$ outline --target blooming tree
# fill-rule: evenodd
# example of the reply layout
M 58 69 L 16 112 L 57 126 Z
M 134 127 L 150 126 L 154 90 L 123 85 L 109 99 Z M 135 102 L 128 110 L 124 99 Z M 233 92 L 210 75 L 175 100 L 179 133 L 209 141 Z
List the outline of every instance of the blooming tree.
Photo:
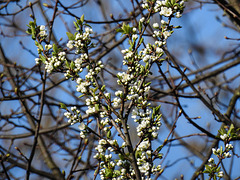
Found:
M 4 68 L 1 77 L 2 86 L 1 90 L 3 102 L 19 100 L 19 108 L 14 108 L 9 112 L 1 114 L 1 130 L 8 132 L 0 134 L 4 146 L 0 145 L 1 155 L 2 176 L 7 179 L 15 179 L 23 177 L 30 179 L 36 175 L 51 179 L 117 179 L 153 179 L 164 178 L 168 179 L 172 177 L 167 171 L 174 168 L 167 161 L 170 150 L 178 154 L 182 153 L 174 149 L 173 141 L 179 141 L 180 145 L 202 161 L 195 164 L 187 158 L 191 167 L 191 178 L 213 179 L 230 178 L 232 169 L 227 170 L 226 166 L 233 166 L 233 159 L 239 160 L 236 145 L 239 139 L 239 114 L 237 101 L 240 96 L 239 84 L 230 91 L 231 97 L 228 105 L 222 104 L 220 91 L 227 90 L 224 85 L 239 81 L 239 74 L 228 77 L 223 77 L 220 84 L 216 80 L 218 75 L 239 64 L 238 48 L 234 49 L 233 53 L 213 64 L 209 64 L 200 69 L 194 70 L 180 62 L 169 50 L 170 39 L 181 30 L 180 22 L 186 7 L 194 7 L 182 0 L 159 0 L 129 1 L 133 11 L 123 8 L 126 18 L 116 18 L 115 14 L 110 15 L 110 21 L 106 16 L 103 1 L 96 1 L 106 20 L 102 21 L 87 20 L 87 14 L 75 15 L 74 10 L 91 2 L 82 0 L 72 4 L 65 4 L 58 0 L 53 4 L 39 1 L 31 2 L 24 7 L 16 2 L 22 12 L 25 8 L 31 11 L 31 19 L 28 24 L 26 32 L 34 42 L 37 54 L 20 42 L 24 50 L 35 55 L 35 65 L 31 68 L 26 68 L 17 64 L 10 63 L 1 47 L 1 59 Z M 183 105 L 182 99 L 197 99 L 211 112 L 208 116 L 215 128 L 204 127 L 199 121 L 200 115 L 193 118 Z M 66 40 L 58 39 L 55 34 L 54 22 L 60 18 L 64 22 L 63 14 L 76 18 L 72 22 L 74 29 L 70 29 L 71 25 L 67 26 Z M 221 1 L 214 2 L 225 10 L 234 24 L 239 25 L 238 10 L 233 6 L 227 6 Z M 184 138 L 195 137 L 199 138 L 204 137 L 205 141 L 202 151 L 186 142 Z M 196 130 L 187 135 L 179 135 L 177 129 L 179 123 L 186 123 Z M 43 14 L 48 23 L 44 25 L 40 23 L 35 6 L 46 9 Z M 111 62 L 115 57 L 111 52 L 119 48 L 118 54 L 121 62 Z M 0 8 L 7 10 L 4 16 L 16 15 L 7 11 L 8 2 Z M 44 161 L 44 169 L 35 164 L 39 159 Z M 53 10 L 52 19 L 48 20 L 48 10 Z M 106 32 L 102 32 L 97 25 L 102 23 Z M 209 87 L 212 78 L 217 89 Z M 178 178 L 183 178 L 185 170 L 180 168 L 181 174 Z M 14 167 L 24 169 L 15 174 Z M 64 91 L 56 95 L 54 89 Z M 223 62 L 230 62 L 225 66 L 220 66 Z M 191 79 L 190 75 L 196 75 L 195 79 Z M 9 90 L 8 86 L 12 86 L 13 90 Z M 16 123 L 16 118 L 22 121 Z M 210 73 L 206 72 L 213 67 Z M 214 70 L 217 65 L 221 67 Z M 9 68 L 15 68 L 14 72 Z M 167 132 L 161 133 L 167 128 Z

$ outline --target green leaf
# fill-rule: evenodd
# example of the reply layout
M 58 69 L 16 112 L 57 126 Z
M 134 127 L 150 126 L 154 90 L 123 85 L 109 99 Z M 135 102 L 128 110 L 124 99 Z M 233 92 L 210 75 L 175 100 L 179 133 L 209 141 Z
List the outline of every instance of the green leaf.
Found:
M 157 112 L 158 114 L 161 107 L 161 105 L 157 106 L 156 109 Z M 151 83 L 151 82 L 150 81 L 150 83 Z
M 105 171 L 105 176 L 108 178 L 112 178 L 113 174 L 113 169 L 106 168 Z
M 60 107 L 60 108 L 65 109 L 67 109 L 67 106 L 63 103 L 59 103 Z
M 161 151 L 161 150 L 163 147 L 163 145 L 159 146 L 156 150 L 157 152 Z
M 124 156 L 122 154 L 118 154 L 118 155 L 121 161 L 122 159 L 122 161 L 125 160 Z
M 127 25 L 124 23 L 123 22 L 122 29 L 124 32 L 125 34 L 127 30 Z
M 93 92 L 95 95 L 95 93 L 98 89 L 98 87 L 96 87 L 97 88 L 94 88 Z
M 153 120 L 156 113 L 156 108 L 153 108 L 152 118 Z
M 95 108 L 98 113 L 99 110 L 99 104 L 95 104 Z
M 147 22 L 148 25 L 150 22 L 150 17 Z
M 32 39 L 35 40 L 36 38 L 36 31 L 35 27 L 31 27 L 31 29 Z
M 212 168 L 208 165 L 205 165 L 205 173 L 211 173 L 212 172 Z
M 81 98 L 86 95 L 83 94 L 81 95 L 77 98 Z
M 138 27 L 140 33 L 142 30 L 142 22 L 139 21 L 139 26 Z
M 40 45 L 39 42 L 35 41 L 35 45 L 38 47 Z
M 104 84 L 101 88 L 101 92 L 102 90 L 104 92 L 106 88 L 106 86 Z
M 135 156 L 136 158 L 140 158 L 142 154 L 142 151 L 136 151 Z
M 79 31 L 80 30 L 79 26 L 77 22 L 73 22 L 75 26 L 76 31 Z
M 110 139 L 111 137 L 111 130 L 108 130 L 107 134 L 107 138 Z
M 226 132 L 225 128 L 221 128 L 221 129 L 217 131 L 222 135 L 226 134 Z
M 30 21 L 29 24 L 31 27 L 35 27 L 36 25 L 36 19 L 33 20 L 35 21 Z
M 75 21 L 73 22 L 76 28 L 78 28 L 78 25 Z
M 28 28 L 26 32 L 28 34 L 32 34 L 32 33 L 31 29 Z
M 149 66 L 149 62 L 147 62 L 145 66 L 145 69 L 148 70 Z
M 163 154 L 162 153 L 158 153 L 157 156 L 160 160 L 161 159 L 163 158 Z
M 80 19 L 83 24 L 84 21 L 84 14 L 83 14 Z
M 40 54 L 39 56 L 42 62 L 45 63 L 46 59 L 43 55 Z
M 74 70 L 73 69 L 75 68 L 75 64 L 72 60 L 70 64 L 70 69 Z
M 39 49 L 42 51 L 44 50 L 42 45 L 36 41 L 35 40 L 35 44 L 38 48 Z
M 69 40 L 75 40 L 75 36 L 71 33 L 70 32 L 66 32 L 67 36 L 68 36 Z
M 173 28 L 178 29 L 182 28 L 182 26 L 176 26 Z
M 235 125 L 231 124 L 227 133 L 227 135 L 233 134 L 232 133 L 234 130 L 234 126 Z
M 113 177 L 117 177 L 121 175 L 121 171 L 119 170 L 114 170 L 114 174 L 115 173 Z
M 129 40 L 129 44 L 131 48 L 131 50 L 134 44 L 131 40 Z
M 223 151 L 223 147 L 221 145 L 220 150 L 220 155 L 222 155 Z
M 58 53 L 58 49 L 56 44 L 53 44 L 53 52 Z
M 142 37 L 139 42 L 139 44 L 143 44 L 142 43 L 144 39 Z
M 115 30 L 117 31 L 115 32 L 119 32 L 123 33 L 124 31 L 120 28 Z
M 69 69 L 70 67 L 69 63 L 66 59 L 65 63 L 67 68 Z

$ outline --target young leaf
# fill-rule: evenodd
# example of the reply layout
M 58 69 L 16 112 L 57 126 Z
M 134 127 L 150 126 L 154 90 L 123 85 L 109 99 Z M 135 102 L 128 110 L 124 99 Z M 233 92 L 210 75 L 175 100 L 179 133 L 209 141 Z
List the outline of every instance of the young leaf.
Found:
M 60 108 L 65 109 L 67 109 L 67 106 L 63 103 L 58 104 L 60 105 Z
M 70 69 L 72 69 L 72 71 L 75 67 L 75 65 L 73 61 L 71 61 L 70 65 Z
M 111 137 L 111 130 L 108 130 L 107 134 L 107 138 L 110 139 Z
M 83 14 L 80 19 L 83 24 L 84 21 L 84 14 Z
M 142 22 L 139 21 L 139 26 L 138 27 L 140 33 L 142 29 Z
M 71 67 L 70 66 L 68 61 L 66 59 L 65 63 L 67 68 Z
M 75 38 L 75 37 L 72 33 L 68 32 L 66 32 L 67 36 L 68 36 L 69 40 L 74 40 Z
M 53 44 L 53 52 L 58 53 L 58 49 L 56 44 Z
M 45 63 L 46 59 L 43 55 L 40 54 L 39 56 L 42 62 Z

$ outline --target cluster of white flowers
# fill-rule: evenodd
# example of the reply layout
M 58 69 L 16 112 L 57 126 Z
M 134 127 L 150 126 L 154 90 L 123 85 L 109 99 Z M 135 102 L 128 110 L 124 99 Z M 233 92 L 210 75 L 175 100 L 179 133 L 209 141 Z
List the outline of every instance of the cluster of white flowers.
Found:
M 212 150 L 213 154 L 220 157 L 220 155 L 222 159 L 231 157 L 231 155 L 229 151 L 231 151 L 233 149 L 233 145 L 231 144 L 227 144 L 226 143 L 225 148 L 224 152 L 222 148 L 217 148 L 219 149 L 212 148 Z
M 157 0 L 154 5 L 154 12 L 157 13 L 157 12 L 162 16 L 168 19 L 168 21 L 161 20 L 161 28 L 160 25 L 157 23 L 153 23 L 153 28 L 157 29 L 158 30 L 154 31 L 153 37 L 155 37 L 159 38 L 163 41 L 164 41 L 169 37 L 171 36 L 173 30 L 171 26 L 169 26 L 170 20 L 171 17 L 175 17 L 180 18 L 182 15 L 185 0 L 180 1 L 176 2 L 174 0 L 174 4 L 171 0 Z M 148 9 L 151 7 L 148 1 L 146 1 L 142 6 L 143 8 Z M 146 20 L 144 19 L 139 20 L 143 23 Z
M 77 84 L 77 89 L 75 89 L 79 92 L 83 93 L 83 94 L 87 93 L 88 89 L 88 87 L 92 84 L 90 82 L 86 81 L 84 81 L 80 78 L 79 77 L 76 81 L 78 85 Z
M 72 123 L 70 124 L 72 125 L 80 121 L 80 116 L 81 118 L 80 111 L 76 108 L 78 107 L 75 106 L 71 107 L 71 109 L 72 113 L 68 111 L 64 113 L 64 115 L 67 119 L 68 117 L 68 123 Z
M 96 113 L 97 111 L 95 107 L 96 104 L 98 104 L 99 98 L 97 95 L 90 98 L 88 98 L 84 101 L 86 101 L 86 106 L 87 104 L 88 108 L 86 111 L 86 114 L 90 115 Z
M 173 8 L 170 8 L 162 6 L 160 11 L 159 14 L 167 17 L 171 16 L 173 12 L 172 9 Z
M 220 135 L 220 137 L 223 141 L 227 139 L 228 137 L 228 135 L 226 134 L 222 134 L 224 135 Z
M 96 145 L 95 149 L 97 152 L 94 156 L 94 158 L 100 160 L 100 178 L 103 179 L 109 179 L 108 175 L 109 171 L 107 173 L 106 169 L 111 170 L 112 170 L 113 177 L 114 176 L 118 178 L 112 178 L 117 180 L 125 179 L 126 175 L 125 173 L 126 171 L 127 170 L 122 168 L 120 175 L 117 171 L 113 171 L 116 169 L 116 166 L 121 166 L 128 162 L 120 160 L 116 160 L 116 162 L 113 161 L 112 158 L 113 155 L 110 153 L 114 152 L 114 148 L 112 147 L 118 147 L 118 143 L 117 140 L 113 140 L 107 139 L 109 140 L 101 139 L 100 139 L 97 146 Z
M 98 74 L 104 66 L 101 61 L 99 61 L 95 64 L 94 65 L 94 66 L 90 68 L 88 65 L 88 70 L 89 68 L 88 73 L 85 77 L 87 79 L 85 80 L 93 81 L 93 76 Z
M 151 150 L 149 150 L 150 144 L 149 140 L 145 139 L 139 144 L 137 148 L 137 153 L 138 151 L 140 152 L 137 158 L 137 164 L 139 167 L 140 172 L 146 176 L 149 176 L 149 172 L 153 173 L 154 174 L 161 171 L 161 165 L 159 165 L 155 167 L 146 160 L 149 158 L 151 158 L 152 154 Z
M 178 5 L 174 4 L 173 3 L 172 5 L 170 0 L 157 0 L 155 4 L 154 9 L 155 12 L 159 12 L 160 16 L 161 15 L 166 17 L 173 16 L 175 12 L 176 14 L 174 15 L 178 18 L 182 17 L 181 16 L 181 9 L 180 11 L 179 7 L 183 7 L 184 5 L 185 0 L 184 2 L 184 0 L 179 2 Z M 150 8 L 148 7 L 146 6 L 146 8 Z
M 91 28 L 87 27 L 85 28 L 85 32 L 76 34 L 75 39 L 73 40 L 69 40 L 67 44 L 67 46 L 69 49 L 73 49 L 74 47 L 76 48 L 75 52 L 76 54 L 80 54 L 81 53 L 83 48 L 90 44 L 91 40 L 90 35 L 91 33 L 92 35 L 93 31 Z
M 122 54 L 125 54 L 124 59 L 127 60 L 131 60 L 134 56 L 133 52 L 127 49 L 123 50 L 121 50 Z
M 158 134 L 158 130 L 159 130 L 161 125 L 160 118 L 156 118 L 156 120 L 153 120 L 151 117 L 151 113 L 153 112 L 149 109 L 145 109 L 147 110 L 144 112 L 140 110 L 142 109 L 134 108 L 132 112 L 132 117 L 136 123 L 137 122 L 138 122 L 137 131 L 138 134 L 136 134 L 140 137 L 144 136 L 146 133 L 150 133 L 153 139 L 157 138 Z M 159 114 L 158 116 L 160 116 Z
M 74 69 L 68 69 L 65 74 L 64 74 L 67 79 L 70 77 L 72 77 L 72 75 L 79 73 L 81 73 L 83 71 L 82 64 L 88 60 L 88 57 L 86 53 L 82 54 L 81 53 L 80 57 L 76 58 L 74 62 Z
M 80 77 L 76 79 L 76 83 L 78 84 L 76 89 L 77 91 L 83 94 L 86 94 L 88 92 L 88 88 L 91 84 L 91 82 L 94 82 L 93 76 L 98 74 L 104 66 L 103 65 L 101 61 L 98 61 L 93 69 L 89 69 L 88 73 L 85 76 L 85 80 L 81 78 Z M 72 75 L 70 75 L 68 72 L 65 74 L 66 78 L 67 78 Z M 78 69 L 79 67 L 76 68 Z M 78 61 L 80 61 L 79 59 Z M 77 71 L 79 70 L 75 70 Z
M 66 60 L 66 52 L 62 51 L 57 53 L 55 52 L 53 52 L 51 57 L 46 58 L 44 54 L 44 56 L 41 55 L 42 51 L 44 51 L 40 48 L 38 48 L 38 52 L 40 55 L 40 56 L 44 57 L 45 59 L 46 60 L 42 62 L 45 64 L 45 69 L 46 69 L 48 73 L 50 73 L 54 70 L 58 70 L 57 69 L 62 67 L 62 66 Z M 46 44 L 45 47 L 45 51 L 48 51 L 52 49 L 54 47 L 50 44 Z M 35 60 L 36 64 L 39 64 L 42 60 L 43 59 L 37 58 Z M 41 46 L 40 44 L 39 46 Z
M 217 172 L 214 172 L 216 170 L 216 166 L 215 162 L 213 158 L 210 158 L 208 161 L 208 166 L 209 168 L 213 168 L 213 172 L 212 171 L 211 175 Z M 219 173 L 218 171 L 216 175 L 218 176 L 216 177 L 222 178 L 224 174 L 223 171 L 219 171 Z
M 39 35 L 42 39 L 45 39 L 46 38 L 48 34 L 47 33 L 46 27 L 43 25 L 41 25 L 39 29 L 40 30 Z
M 110 130 L 108 126 L 110 121 L 109 118 L 104 118 L 106 119 L 102 119 L 100 122 L 100 124 L 103 128 L 103 131 L 108 132 L 106 131 Z
M 215 149 L 217 148 L 212 148 L 212 153 L 217 156 L 218 160 L 219 158 L 219 163 L 216 164 L 214 160 L 214 158 L 210 158 L 208 161 L 208 165 L 204 166 L 206 167 L 205 169 L 206 173 L 210 173 L 211 177 L 212 175 L 212 174 L 216 173 L 216 176 L 220 178 L 222 178 L 224 174 L 223 171 L 219 171 L 220 167 L 218 169 L 217 167 L 223 159 L 228 158 L 229 158 L 233 155 L 230 154 L 230 152 L 233 148 L 233 145 L 228 143 L 226 144 L 225 145 L 225 149 L 222 148 L 222 147 Z M 226 139 L 225 133 L 221 138 L 224 140 Z
M 144 140 L 138 145 L 137 150 L 140 151 L 145 151 L 149 148 L 150 144 L 149 140 Z
M 133 74 L 129 74 L 124 72 L 119 72 L 117 75 L 119 79 L 117 81 L 118 84 L 121 84 L 126 85 L 132 82 L 133 78 L 134 78 Z
M 164 53 L 162 47 L 162 46 L 167 43 L 164 41 L 165 42 L 159 41 L 155 41 L 155 44 L 154 45 L 148 44 L 146 45 L 146 49 L 145 47 L 141 52 L 140 50 L 142 60 L 146 63 L 152 63 L 160 59 L 160 58 Z
M 121 101 L 121 99 L 116 97 L 116 98 L 113 99 L 113 107 L 118 107 L 120 105 Z
M 46 62 L 45 63 L 45 68 L 49 74 L 50 73 L 53 71 L 53 70 L 58 68 L 62 66 L 61 65 L 66 61 L 66 53 L 64 52 L 59 52 L 58 55 L 55 56 L 54 54 L 52 57 L 48 58 Z
M 86 131 L 86 126 L 82 121 L 78 127 L 80 130 L 80 137 L 84 139 L 85 137 L 86 139 L 87 129 Z
M 154 31 L 153 37 L 157 37 L 162 39 L 164 41 L 168 39 L 168 37 L 172 36 L 171 35 L 171 32 L 166 29 L 162 32 L 163 31 Z
M 134 41 L 139 37 L 137 36 L 139 35 L 135 34 L 133 35 L 132 36 L 132 40 Z
M 224 174 L 223 171 L 219 171 L 217 175 L 218 177 L 222 178 Z
M 96 113 L 97 112 L 95 107 L 93 106 L 88 106 L 88 109 L 86 110 L 86 114 L 90 115 Z

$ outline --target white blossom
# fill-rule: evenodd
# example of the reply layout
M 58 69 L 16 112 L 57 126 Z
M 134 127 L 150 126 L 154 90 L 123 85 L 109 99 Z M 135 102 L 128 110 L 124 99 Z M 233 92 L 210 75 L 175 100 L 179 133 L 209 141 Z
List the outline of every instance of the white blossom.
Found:
M 80 130 L 85 130 L 86 126 L 82 121 L 78 127 Z
M 158 23 L 154 23 L 153 26 L 153 28 L 158 29 L 159 28 L 159 24 Z
M 168 17 L 172 15 L 172 9 L 164 6 L 162 6 L 161 9 L 162 10 L 158 13 L 161 15 Z

